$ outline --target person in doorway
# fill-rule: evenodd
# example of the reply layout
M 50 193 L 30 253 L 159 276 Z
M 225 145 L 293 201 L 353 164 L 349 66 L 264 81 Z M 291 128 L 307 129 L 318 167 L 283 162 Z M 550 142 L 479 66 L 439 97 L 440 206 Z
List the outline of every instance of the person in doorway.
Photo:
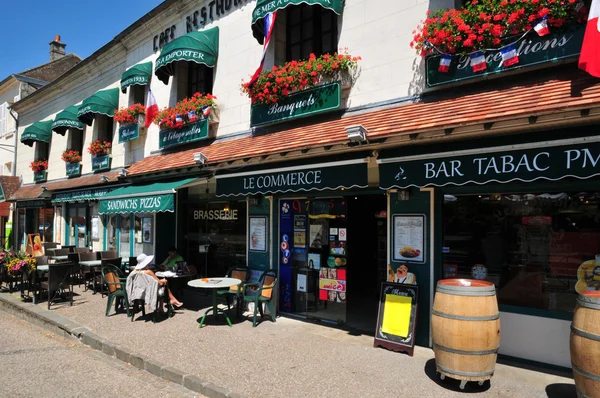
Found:
M 167 287 L 167 280 L 165 278 L 159 279 L 151 268 L 153 268 L 151 264 L 152 260 L 154 259 L 154 255 L 147 255 L 143 253 L 137 256 L 137 264 L 133 273 L 137 272 L 144 273 L 153 277 L 158 283 L 160 287 Z M 173 295 L 168 287 L 167 289 L 168 295 L 171 304 L 175 309 L 180 307 L 184 304 L 177 300 Z
M 161 267 L 163 267 L 169 270 L 173 269 L 177 263 L 183 263 L 184 261 L 183 257 L 178 254 L 175 246 L 172 246 L 168 251 L 168 257 L 161 263 Z
M 406 265 L 402 264 L 397 268 L 396 273 L 396 278 L 394 282 L 398 283 L 407 284 L 416 284 L 416 280 L 415 275 L 409 272 L 408 273 L 408 268 Z

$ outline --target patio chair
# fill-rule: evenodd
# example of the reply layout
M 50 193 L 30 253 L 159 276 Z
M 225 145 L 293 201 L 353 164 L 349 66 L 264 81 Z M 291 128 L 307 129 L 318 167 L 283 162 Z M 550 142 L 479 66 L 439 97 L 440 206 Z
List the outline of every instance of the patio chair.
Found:
M 122 273 L 120 269 L 112 265 L 103 265 L 101 271 L 103 280 L 107 287 L 108 292 L 106 312 L 105 315 L 108 317 L 113 301 L 115 301 L 115 312 L 117 312 L 118 306 L 120 301 L 124 305 L 128 317 L 130 316 L 129 301 L 127 297 L 126 286 L 127 278 Z
M 81 265 L 80 266 L 80 272 L 82 276 L 84 285 L 84 288 L 87 292 L 88 286 L 88 280 L 93 280 L 93 276 L 95 275 L 95 267 L 87 268 Z M 82 261 L 96 261 L 96 253 L 90 252 L 84 253 L 77 253 L 78 258 L 77 265 Z
M 72 264 L 58 264 L 54 265 L 49 265 L 48 280 L 40 283 L 40 289 L 48 291 L 48 309 L 57 296 L 67 291 L 69 295 L 70 304 L 72 307 L 73 299 L 73 294 L 71 280 L 71 272 Z M 41 297 L 41 290 L 40 295 Z
M 101 260 L 101 264 L 100 268 L 101 268 L 108 265 L 113 266 L 119 269 L 121 269 L 121 265 L 122 259 L 120 258 L 106 258 Z M 104 289 L 104 281 L 102 276 L 101 274 L 95 276 L 95 285 L 98 286 L 99 284 L 102 297 L 103 297 L 106 292 Z
M 58 247 L 58 243 L 56 242 L 43 242 L 42 245 L 44 249 L 45 254 L 47 250 L 50 249 L 54 249 Z
M 97 258 L 98 260 L 107 259 L 115 259 L 118 257 L 116 251 L 102 251 L 96 253 L 98 257 Z
M 262 308 L 263 303 L 266 304 L 273 322 L 276 322 L 275 305 L 273 298 L 273 294 L 277 281 L 277 272 L 274 270 L 268 270 L 262 274 L 258 282 L 246 283 L 243 287 L 243 297 L 244 303 L 254 303 L 253 320 L 253 327 L 256 327 L 256 319 L 257 311 L 261 313 L 261 321 L 264 315 Z M 248 287 L 257 287 L 258 289 L 253 294 L 249 294 Z
M 70 249 L 66 248 L 62 248 L 60 249 L 54 249 L 52 256 L 64 256 L 69 254 L 70 253 L 71 253 Z
M 154 284 L 158 284 L 158 281 L 151 276 L 142 272 L 133 272 L 127 277 L 126 286 L 126 290 L 131 293 L 127 294 L 130 301 L 131 309 L 131 321 L 133 322 L 136 312 L 138 312 L 138 308 L 141 307 L 142 316 L 146 315 L 145 311 L 146 301 L 147 289 Z M 153 322 L 156 322 L 160 310 L 162 306 L 162 300 L 166 300 L 167 310 L 167 318 L 170 318 L 173 311 L 169 299 L 168 292 L 168 288 L 165 284 L 162 294 L 160 294 L 161 286 L 157 286 L 156 302 L 149 305 L 155 308 L 153 315 Z M 136 295 L 133 295 L 134 291 Z
M 73 253 L 87 253 L 91 252 L 89 248 L 85 247 L 77 247 L 73 249 Z
M 222 297 L 225 297 L 227 304 L 229 311 L 234 298 L 236 301 L 236 313 L 239 318 L 241 315 L 241 310 L 243 306 L 243 298 L 242 293 L 244 284 L 247 282 L 250 274 L 248 267 L 233 267 L 228 271 L 226 276 L 232 278 L 240 279 L 241 283 L 224 290 L 218 290 L 217 294 Z

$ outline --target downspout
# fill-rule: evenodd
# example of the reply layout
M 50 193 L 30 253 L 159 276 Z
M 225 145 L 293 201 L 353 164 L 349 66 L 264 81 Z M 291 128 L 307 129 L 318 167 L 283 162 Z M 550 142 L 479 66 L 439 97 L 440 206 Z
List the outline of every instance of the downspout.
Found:
M 15 130 L 13 148 L 13 161 L 11 167 L 11 176 L 15 176 L 16 174 L 17 151 L 17 141 L 19 124 L 18 119 L 18 113 L 16 117 L 14 113 L 13 115 L 13 110 L 9 105 L 8 109 L 11 116 L 15 121 Z

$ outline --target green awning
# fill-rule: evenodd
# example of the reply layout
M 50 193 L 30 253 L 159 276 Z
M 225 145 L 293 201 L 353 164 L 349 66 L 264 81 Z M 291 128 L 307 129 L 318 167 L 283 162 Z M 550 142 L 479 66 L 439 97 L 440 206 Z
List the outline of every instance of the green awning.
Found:
M 195 178 L 189 178 L 187 179 L 169 182 L 162 182 L 145 185 L 133 185 L 117 189 L 101 200 L 99 204 L 99 214 L 113 214 L 155 212 L 175 212 L 175 201 L 174 194 L 176 190 L 191 185 L 199 179 Z
M 39 141 L 47 143 L 51 142 L 52 132 L 51 128 L 53 120 L 46 121 L 36 122 L 27 127 L 23 132 L 21 136 L 21 141 L 22 143 L 31 147 L 33 146 L 34 141 Z
M 65 192 L 60 192 L 52 195 L 51 203 L 62 203 L 82 201 L 90 201 L 102 199 L 112 193 L 116 188 L 99 188 L 97 189 L 90 189 L 80 190 Z
M 61 135 L 64 135 L 69 128 L 74 128 L 80 130 L 84 130 L 84 125 L 77 117 L 79 109 L 79 106 L 71 106 L 61 111 L 63 112 L 58 113 L 52 124 L 52 130 Z
M 280 9 L 286 8 L 287 6 L 304 4 L 313 5 L 318 5 L 324 8 L 332 11 L 339 15 L 342 13 L 344 2 L 344 0 L 289 0 L 285 1 L 277 0 L 258 0 L 252 14 L 252 29 L 254 37 L 258 40 L 260 44 L 263 44 L 265 34 L 264 29 L 264 17 L 268 14 Z
M 99 91 L 83 101 L 82 105 L 79 108 L 77 116 L 80 121 L 90 126 L 91 126 L 94 118 L 96 114 L 100 114 L 108 116 L 112 118 L 119 105 L 119 91 L 117 87 L 110 89 Z
M 148 85 L 150 77 L 152 73 L 152 62 L 146 62 L 135 65 L 123 73 L 121 79 L 121 91 L 125 94 L 128 86 L 135 85 Z
M 156 61 L 155 68 L 155 74 L 162 83 L 168 84 L 169 77 L 173 75 L 174 71 L 173 62 L 178 61 L 184 61 L 193 62 L 211 67 L 215 67 L 218 57 L 219 35 L 219 28 L 215 27 L 210 29 L 201 31 L 194 31 L 178 38 L 166 45 L 162 50 L 160 55 Z

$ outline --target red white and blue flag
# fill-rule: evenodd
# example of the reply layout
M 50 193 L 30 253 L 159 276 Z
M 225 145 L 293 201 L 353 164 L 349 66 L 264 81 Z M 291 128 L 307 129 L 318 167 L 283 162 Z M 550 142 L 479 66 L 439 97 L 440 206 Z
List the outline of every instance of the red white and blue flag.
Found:
M 443 54 L 440 58 L 440 62 L 438 70 L 438 72 L 444 73 L 448 73 L 452 60 L 452 55 L 448 54 Z
M 500 49 L 500 50 L 502 57 L 502 63 L 504 67 L 508 67 L 518 63 L 519 62 L 517 50 L 516 52 L 515 44 L 514 43 L 506 46 Z
M 250 88 L 255 84 L 258 79 L 263 68 L 266 56 L 268 46 L 271 40 L 272 33 L 275 23 L 277 10 L 273 12 L 266 15 L 264 19 L 264 26 L 265 38 L 263 48 L 263 52 L 260 64 L 253 76 L 248 84 Z
M 154 96 L 152 92 L 149 87 L 146 103 L 145 127 L 148 128 L 151 124 L 153 120 L 159 112 L 158 105 Z
M 578 63 L 578 67 L 593 76 L 600 78 L 600 57 L 599 53 L 600 45 L 600 0 L 593 0 L 590 9 L 583 42 Z
M 204 118 L 207 118 L 211 112 L 211 106 L 203 106 L 202 109 L 202 114 Z
M 539 36 L 543 36 L 549 34 L 550 34 L 550 30 L 548 26 L 547 17 L 548 16 L 544 16 L 541 21 L 537 23 L 534 27 L 534 29 L 538 34 Z
M 473 71 L 476 72 L 482 71 L 487 69 L 486 57 L 482 51 L 476 51 L 470 55 L 470 63 Z

